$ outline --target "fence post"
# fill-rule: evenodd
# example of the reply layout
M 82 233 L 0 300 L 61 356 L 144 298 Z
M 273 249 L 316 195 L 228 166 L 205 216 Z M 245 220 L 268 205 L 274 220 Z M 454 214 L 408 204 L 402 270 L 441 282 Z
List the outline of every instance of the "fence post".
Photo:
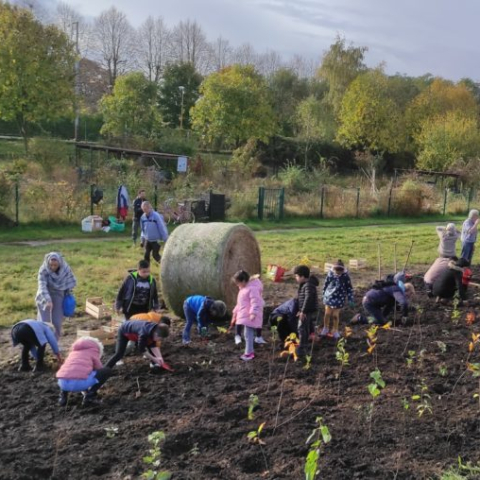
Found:
M 444 217 L 446 214 L 447 200 L 448 192 L 448 188 L 445 188 L 444 193 L 443 211 L 443 212 Z
M 471 187 L 469 191 L 467 202 L 467 210 L 466 214 L 468 214 L 470 210 L 471 200 L 472 202 L 473 196 L 473 187 Z
M 93 199 L 95 184 L 91 184 L 90 187 L 90 214 L 93 215 L 94 213 L 94 206 Z
M 391 187 L 389 191 L 388 205 L 387 208 L 387 216 L 390 216 L 391 211 L 391 207 L 392 195 L 393 187 Z
M 324 200 L 325 190 L 325 186 L 322 186 L 321 191 L 321 197 L 320 214 L 320 218 L 324 218 L 323 212 L 324 206 Z
M 19 226 L 19 203 L 20 199 L 19 188 L 19 180 L 17 179 L 15 183 L 15 225 L 18 226 Z
M 356 218 L 360 217 L 359 216 L 359 212 L 360 198 L 360 187 L 357 187 L 356 207 Z
M 284 216 L 284 211 L 285 193 L 285 189 L 283 188 L 281 188 L 279 195 L 279 220 L 282 220 Z
M 258 218 L 259 220 L 263 220 L 264 203 L 265 195 L 265 188 L 263 187 L 259 187 L 258 198 Z
M 155 182 L 154 189 L 154 210 L 157 211 L 158 201 L 158 187 L 156 183 Z

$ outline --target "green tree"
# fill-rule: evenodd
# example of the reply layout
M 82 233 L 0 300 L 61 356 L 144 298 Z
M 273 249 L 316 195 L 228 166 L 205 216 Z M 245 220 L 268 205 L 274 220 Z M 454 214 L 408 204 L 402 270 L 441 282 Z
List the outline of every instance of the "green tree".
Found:
M 480 138 L 477 119 L 470 116 L 458 110 L 454 110 L 446 113 L 445 115 L 439 115 L 424 122 L 420 131 L 415 138 L 419 150 L 418 157 L 418 167 L 428 169 L 439 171 L 445 171 L 455 163 L 460 160 L 466 160 L 479 154 L 480 148 Z
M 34 18 L 31 12 L 0 1 L 0 120 L 15 121 L 24 140 L 26 152 L 28 148 L 29 125 L 38 124 L 43 121 L 51 120 L 72 111 L 74 96 L 74 69 L 75 55 L 73 47 L 66 36 L 54 26 L 42 24 Z
M 267 87 L 262 76 L 258 74 L 252 66 L 246 66 L 234 65 L 212 74 L 204 80 L 200 88 L 201 97 L 192 110 L 192 127 L 202 135 L 208 143 L 221 142 L 226 146 L 237 148 L 251 138 L 266 141 L 275 134 L 277 128 L 274 114 L 269 97 Z
M 273 74 L 269 80 L 268 86 L 271 94 L 273 108 L 279 125 L 279 134 L 286 136 L 294 136 L 296 132 L 295 114 L 299 103 L 309 95 L 310 88 L 308 79 L 300 79 L 296 73 L 290 69 L 285 68 L 281 68 Z
M 389 78 L 380 70 L 376 69 L 362 74 L 353 81 L 343 99 L 339 117 L 340 125 L 337 135 L 337 140 L 346 147 L 365 149 L 382 155 L 387 152 L 392 153 L 398 152 L 404 144 L 405 132 L 403 125 L 403 115 L 400 107 L 390 95 L 390 89 Z
M 321 65 L 317 72 L 317 77 L 328 82 L 328 90 L 326 100 L 337 116 L 340 112 L 343 97 L 349 86 L 357 76 L 368 69 L 364 63 L 364 56 L 368 47 L 356 47 L 352 44 L 347 45 L 345 38 L 337 36 L 336 40 L 330 47 L 328 51 L 324 54 Z
M 308 154 L 314 142 L 320 140 L 332 141 L 335 135 L 335 121 L 331 109 L 325 103 L 311 95 L 299 104 L 296 113 L 296 121 L 298 128 L 298 136 L 304 143 L 305 147 L 304 151 L 305 159 L 305 169 L 308 169 Z
M 170 64 L 165 68 L 160 89 L 160 110 L 163 116 L 164 121 L 172 127 L 178 127 L 181 123 L 183 128 L 190 128 L 190 111 L 197 100 L 199 96 L 199 88 L 202 81 L 202 77 L 195 69 L 191 63 Z M 182 95 L 183 97 L 183 109 L 182 106 Z
M 156 133 L 161 126 L 161 116 L 158 109 L 158 87 L 156 83 L 149 81 L 141 72 L 133 72 L 117 78 L 112 94 L 106 95 L 102 98 L 100 107 L 104 118 L 104 123 L 101 130 L 102 135 L 118 137 L 139 136 L 150 137 Z

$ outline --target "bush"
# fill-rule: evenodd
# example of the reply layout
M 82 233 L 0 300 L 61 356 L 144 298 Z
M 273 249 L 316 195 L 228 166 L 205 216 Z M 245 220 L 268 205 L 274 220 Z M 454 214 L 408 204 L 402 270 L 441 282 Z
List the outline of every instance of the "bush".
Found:
M 254 192 L 248 192 L 246 193 L 239 193 L 233 196 L 231 206 L 228 210 L 228 218 L 232 220 L 248 220 L 257 218 L 257 200 Z
M 300 167 L 289 162 L 285 167 L 281 169 L 278 175 L 278 179 L 282 182 L 282 185 L 286 187 L 290 192 L 304 192 L 309 190 L 310 188 L 305 170 L 303 167 Z
M 70 150 L 68 146 L 64 141 L 56 140 L 50 138 L 36 137 L 31 140 L 29 146 L 30 154 L 35 161 L 41 166 L 45 174 L 51 175 L 54 169 L 59 166 L 65 165 L 68 163 Z
M 155 139 L 155 150 L 161 152 L 175 154 L 177 155 L 194 156 L 198 147 L 198 142 L 196 136 L 189 131 L 174 129 L 165 129 L 161 131 L 159 138 Z

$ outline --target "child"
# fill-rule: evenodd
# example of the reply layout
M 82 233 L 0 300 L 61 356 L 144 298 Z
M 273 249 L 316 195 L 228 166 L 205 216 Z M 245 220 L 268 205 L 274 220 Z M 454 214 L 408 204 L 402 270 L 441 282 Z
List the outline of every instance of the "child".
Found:
M 291 299 L 275 308 L 269 316 L 269 322 L 272 327 L 276 326 L 279 338 L 283 344 L 288 336 L 292 333 L 298 334 L 297 328 L 298 321 L 297 317 L 298 309 L 298 299 Z
M 169 328 L 171 325 L 171 318 L 167 316 L 159 314 L 160 313 L 154 312 L 151 312 L 147 313 L 143 313 L 134 315 L 129 319 L 132 320 L 141 320 L 155 323 L 160 324 L 166 324 Z
M 354 308 L 354 294 L 351 280 L 342 260 L 338 260 L 326 277 L 323 292 L 323 302 L 325 306 L 324 326 L 320 334 L 321 337 L 330 336 L 337 341 L 341 336 L 338 330 L 341 309 L 344 307 L 347 296 L 350 307 Z M 333 325 L 330 330 L 330 322 L 333 318 Z
M 308 340 L 310 335 L 314 330 L 314 323 L 316 319 L 318 311 L 318 295 L 317 288 L 319 284 L 319 280 L 314 276 L 310 274 L 310 268 L 304 265 L 296 266 L 294 270 L 295 279 L 299 286 L 297 295 L 298 301 L 298 329 L 300 343 L 297 354 L 300 356 L 305 356 L 307 352 Z
M 118 314 L 123 313 L 128 321 L 134 315 L 140 313 L 148 313 L 149 311 L 158 309 L 159 305 L 156 281 L 150 273 L 150 266 L 149 262 L 145 260 L 139 261 L 137 271 L 130 272 L 121 286 L 116 299 L 115 308 Z
M 254 359 L 254 338 L 257 330 L 262 328 L 263 321 L 263 308 L 264 302 L 262 297 L 263 289 L 263 285 L 257 276 L 251 277 L 246 271 L 240 270 L 233 276 L 233 280 L 239 289 L 236 306 L 233 311 L 232 326 L 236 324 L 238 326 L 243 325 L 245 328 L 245 341 L 246 339 L 245 353 L 240 358 L 244 361 L 248 361 Z
M 160 368 L 163 364 L 163 358 L 157 343 L 160 339 L 168 337 L 169 333 L 169 327 L 165 324 L 158 324 L 151 322 L 137 320 L 135 321 L 128 320 L 123 323 L 118 330 L 116 347 L 114 356 L 110 358 L 106 365 L 108 368 L 113 368 L 117 362 L 123 358 L 126 352 L 127 346 L 129 341 L 138 342 L 138 347 L 139 353 L 144 354 L 151 362 L 150 366 L 153 368 L 158 365 Z
M 44 362 L 44 355 L 47 342 L 52 349 L 57 358 L 58 363 L 61 364 L 62 360 L 57 341 L 55 336 L 49 325 L 39 321 L 28 319 L 15 324 L 12 328 L 11 335 L 14 348 L 20 343 L 23 347 L 21 361 L 20 371 L 26 372 L 32 370 L 29 361 L 29 353 L 31 352 L 36 361 L 34 372 L 38 372 L 43 371 L 45 367 Z
M 102 365 L 101 358 L 103 351 L 103 345 L 98 339 L 88 336 L 84 336 L 75 341 L 72 345 L 71 350 L 65 362 L 59 370 L 56 375 L 60 389 L 59 405 L 63 407 L 67 405 L 69 392 L 85 392 L 82 404 L 85 406 L 98 404 L 100 401 L 97 396 L 97 392 L 111 375 L 111 369 Z
M 182 336 L 182 341 L 183 345 L 187 345 L 191 343 L 190 332 L 194 322 L 196 322 L 198 331 L 201 336 L 205 336 L 210 318 L 221 318 L 225 316 L 226 312 L 226 306 L 224 302 L 217 300 L 216 301 L 209 297 L 199 295 L 195 295 L 187 298 L 184 303 L 184 313 L 186 322 Z

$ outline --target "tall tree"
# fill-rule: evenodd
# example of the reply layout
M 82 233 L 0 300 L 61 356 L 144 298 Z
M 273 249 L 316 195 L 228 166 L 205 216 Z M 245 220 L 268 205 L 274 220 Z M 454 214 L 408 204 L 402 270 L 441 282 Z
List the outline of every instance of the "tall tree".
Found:
M 28 125 L 50 120 L 72 110 L 74 94 L 74 70 L 75 52 L 67 37 L 54 26 L 50 25 L 45 26 L 35 19 L 31 12 L 0 2 L 0 118 L 9 121 L 15 121 L 24 140 L 26 150 L 28 150 Z
M 210 46 L 202 29 L 196 21 L 186 20 L 188 21 L 182 21 L 173 29 L 172 38 L 172 53 L 174 61 L 178 63 L 190 63 L 198 71 L 204 73 L 208 71 L 210 67 L 211 53 Z
M 205 139 L 209 144 L 218 141 L 229 147 L 238 147 L 249 139 L 258 139 L 266 141 L 276 132 L 276 124 L 267 89 L 264 79 L 255 70 L 252 66 L 245 66 L 235 65 L 210 75 L 205 79 L 200 88 L 201 97 L 192 109 L 192 125 Z
M 62 1 L 58 1 L 54 15 L 54 23 L 60 30 L 64 32 L 72 43 L 76 43 L 77 37 L 76 39 L 77 27 L 78 29 L 78 40 L 79 50 L 83 58 L 88 54 L 91 45 L 92 35 L 91 26 L 79 12 L 70 5 Z
M 211 46 L 212 62 L 214 71 L 220 71 L 231 63 L 233 51 L 230 45 L 229 41 L 220 36 L 213 42 Z
M 352 81 L 361 73 L 365 71 L 364 56 L 368 47 L 356 47 L 352 44 L 347 45 L 345 38 L 337 36 L 335 43 L 331 45 L 328 51 L 324 54 L 321 65 L 317 73 L 318 77 L 328 82 L 329 89 L 326 99 L 328 103 L 332 106 L 334 112 L 338 115 L 340 111 L 343 97 Z
M 163 116 L 163 120 L 172 127 L 177 127 L 181 124 L 183 128 L 190 128 L 190 110 L 197 100 L 199 96 L 199 88 L 202 81 L 202 76 L 197 72 L 192 64 L 187 63 L 181 64 L 171 64 L 166 67 L 164 72 L 162 84 L 160 88 L 160 110 Z
M 127 70 L 128 65 L 132 60 L 131 56 L 133 48 L 132 42 L 133 38 L 133 30 L 124 13 L 121 12 L 112 6 L 109 10 L 103 11 L 95 21 L 94 30 L 97 48 L 104 66 L 108 70 L 109 74 L 110 85 L 114 86 L 116 78 Z
M 101 130 L 102 134 L 126 139 L 131 136 L 136 136 L 150 137 L 156 133 L 161 125 L 161 118 L 158 108 L 158 87 L 156 83 L 150 81 L 140 72 L 133 72 L 117 78 L 112 94 L 104 96 L 101 102 L 101 110 L 104 120 L 104 124 Z
M 245 43 L 240 46 L 234 50 L 233 55 L 233 59 L 234 63 L 245 66 L 250 65 L 254 66 L 257 64 L 258 56 L 253 46 L 249 43 Z
M 274 50 L 269 50 L 264 53 L 259 55 L 257 59 L 257 68 L 260 73 L 267 78 L 272 77 L 282 66 L 282 59 L 279 53 Z
M 171 52 L 170 40 L 171 34 L 161 17 L 154 18 L 150 15 L 143 24 L 139 28 L 137 32 L 138 43 L 137 41 L 138 61 L 140 67 L 150 81 L 159 82 L 166 64 L 168 62 Z

